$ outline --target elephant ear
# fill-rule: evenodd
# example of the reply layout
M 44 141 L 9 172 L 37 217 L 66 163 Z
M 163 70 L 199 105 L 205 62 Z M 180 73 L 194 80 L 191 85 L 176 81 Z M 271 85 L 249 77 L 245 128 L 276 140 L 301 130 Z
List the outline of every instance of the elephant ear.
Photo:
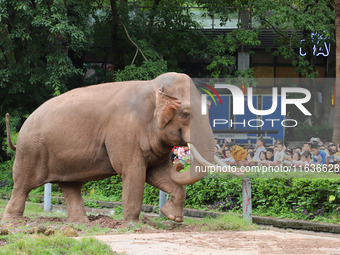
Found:
M 173 117 L 176 111 L 181 105 L 181 101 L 177 98 L 168 95 L 163 92 L 165 88 L 161 87 L 158 91 L 156 95 L 156 106 L 155 113 L 154 113 L 157 123 L 157 124 L 160 129 L 164 129 L 165 127 L 168 123 Z

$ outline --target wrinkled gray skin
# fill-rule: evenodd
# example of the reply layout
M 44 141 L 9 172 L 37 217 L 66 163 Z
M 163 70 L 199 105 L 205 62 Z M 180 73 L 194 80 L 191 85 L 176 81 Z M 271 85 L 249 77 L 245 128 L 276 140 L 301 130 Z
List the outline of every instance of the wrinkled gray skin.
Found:
M 81 194 L 81 185 L 87 181 L 104 179 L 115 174 L 121 175 L 123 182 L 124 219 L 134 221 L 138 220 L 142 205 L 145 181 L 150 184 L 170 194 L 171 198 L 162 209 L 163 214 L 172 220 L 179 222 L 183 220 L 183 206 L 185 199 L 185 185 L 194 183 L 203 177 L 204 173 L 192 174 L 188 171 L 181 173 L 174 170 L 169 156 L 173 146 L 184 146 L 190 141 L 207 161 L 212 162 L 214 154 L 214 142 L 213 135 L 207 116 L 201 116 L 201 98 L 191 79 L 187 75 L 175 73 L 166 73 L 151 81 L 133 81 L 101 84 L 73 90 L 47 101 L 30 115 L 20 130 L 16 146 L 16 157 L 13 169 L 14 189 L 2 219 L 17 219 L 23 216 L 25 201 L 30 190 L 49 182 L 59 184 L 68 206 L 68 220 L 74 222 L 88 222 Z M 199 164 L 195 160 L 192 167 Z

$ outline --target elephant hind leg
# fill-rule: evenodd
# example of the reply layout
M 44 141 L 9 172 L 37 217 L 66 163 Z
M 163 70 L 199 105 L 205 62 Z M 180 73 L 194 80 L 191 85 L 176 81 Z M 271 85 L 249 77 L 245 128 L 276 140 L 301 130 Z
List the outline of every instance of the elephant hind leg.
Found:
M 2 220 L 13 220 L 22 219 L 25 208 L 25 203 L 28 195 L 31 189 L 32 188 L 27 188 L 23 186 L 18 185 L 14 185 L 14 186 L 10 200 L 7 205 L 5 211 L 4 216 L 3 214 Z
M 79 182 L 63 182 L 58 184 L 60 187 L 66 201 L 68 214 L 68 221 L 71 222 L 75 222 L 84 223 L 89 222 L 89 220 L 86 214 L 83 199 L 81 195 L 81 187 L 83 183 Z
M 162 166 L 154 169 L 150 169 L 147 173 L 146 181 L 151 185 L 169 194 L 170 194 L 170 198 L 165 205 L 161 208 L 161 212 L 169 219 L 177 222 L 183 222 L 183 208 L 185 200 L 185 187 L 176 183 L 172 181 L 170 177 L 170 172 L 172 167 L 172 163 L 168 165 Z

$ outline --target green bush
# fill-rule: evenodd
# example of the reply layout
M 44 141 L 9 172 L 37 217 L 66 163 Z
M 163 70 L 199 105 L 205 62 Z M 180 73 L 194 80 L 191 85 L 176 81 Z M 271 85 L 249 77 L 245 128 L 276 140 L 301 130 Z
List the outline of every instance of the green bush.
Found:
M 12 168 L 14 160 L 15 159 L 13 159 L 2 163 L 0 163 L 0 194 L 6 194 L 10 193 L 14 185 L 12 177 Z
M 312 137 L 318 137 L 322 140 L 326 141 L 330 141 L 332 140 L 333 128 L 328 124 L 330 123 L 326 123 L 320 126 L 311 126 L 307 124 L 302 124 L 294 128 L 294 135 L 295 139 L 302 141 L 308 141 Z

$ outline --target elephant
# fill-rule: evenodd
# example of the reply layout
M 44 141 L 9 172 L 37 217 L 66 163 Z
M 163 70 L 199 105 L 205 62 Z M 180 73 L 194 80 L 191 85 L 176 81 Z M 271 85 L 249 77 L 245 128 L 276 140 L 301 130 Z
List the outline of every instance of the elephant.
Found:
M 185 74 L 175 73 L 164 73 L 153 80 L 145 81 L 132 81 L 108 83 L 73 89 L 45 102 L 28 117 L 20 129 L 16 145 L 12 143 L 9 130 L 7 113 L 7 137 L 11 148 L 16 150 L 16 156 L 13 167 L 13 176 L 14 186 L 10 200 L 7 205 L 2 220 L 10 220 L 22 218 L 26 199 L 30 191 L 46 183 L 57 183 L 60 187 L 67 205 L 68 221 L 75 222 L 88 222 L 81 192 L 81 187 L 84 182 L 103 179 L 118 174 L 122 177 L 123 189 L 124 221 L 138 221 L 142 206 L 145 181 L 146 182 L 170 194 L 170 198 L 161 210 L 166 217 L 177 222 L 183 221 L 183 208 L 185 200 L 185 185 L 192 184 L 203 178 L 206 172 L 194 172 L 195 166 L 207 165 L 212 166 L 215 142 L 208 115 L 201 115 L 201 97 L 191 78 Z M 189 171 L 177 172 L 170 159 L 170 153 L 173 147 L 189 145 L 194 158 Z

